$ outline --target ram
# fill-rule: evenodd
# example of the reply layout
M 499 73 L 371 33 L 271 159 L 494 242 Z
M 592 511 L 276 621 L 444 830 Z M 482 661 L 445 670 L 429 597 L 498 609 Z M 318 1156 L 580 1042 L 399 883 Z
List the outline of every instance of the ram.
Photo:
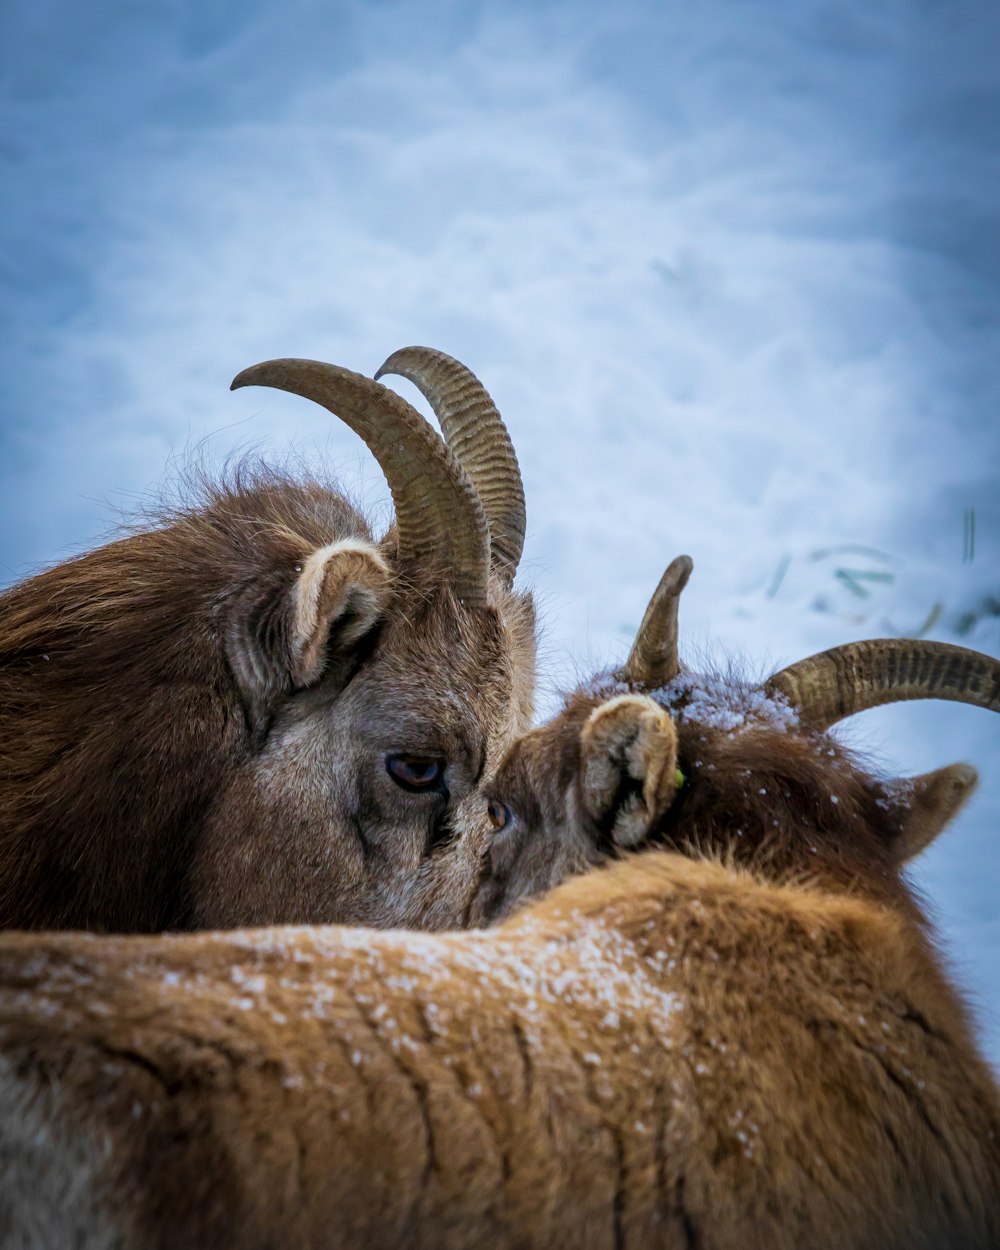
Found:
M 1000 664 L 961 648 L 915 643 L 855 644 L 791 666 L 762 687 L 678 671 L 675 609 L 689 562 L 668 569 L 624 670 L 573 694 L 556 721 L 519 739 L 484 790 L 496 834 L 470 919 L 488 923 L 560 876 L 608 859 L 619 860 L 566 882 L 489 929 L 431 935 L 328 927 L 132 938 L 31 935 L 0 936 L 0 1221 L 5 1247 L 151 1248 L 488 1247 L 875 1250 L 986 1250 L 1000 1244 L 1000 1104 L 960 998 L 949 985 L 900 870 L 951 818 L 975 783 L 973 771 L 958 765 L 903 784 L 869 774 L 825 732 L 839 717 L 898 698 L 945 697 L 1000 708 Z
M 489 832 L 477 790 L 514 736 L 530 724 L 534 677 L 534 618 L 530 596 L 511 589 L 524 537 L 524 498 L 514 450 L 489 395 L 467 369 L 440 353 L 413 347 L 392 355 L 380 372 L 408 376 L 432 402 L 448 444 L 399 396 L 374 380 L 315 361 L 278 360 L 249 368 L 232 384 L 276 386 L 320 402 L 362 436 L 387 475 L 395 506 L 394 527 L 377 542 L 361 514 L 333 488 L 246 469 L 155 524 L 35 576 L 0 595 L 0 927 L 145 931 L 284 922 L 343 921 L 435 927 L 460 922 L 478 879 Z

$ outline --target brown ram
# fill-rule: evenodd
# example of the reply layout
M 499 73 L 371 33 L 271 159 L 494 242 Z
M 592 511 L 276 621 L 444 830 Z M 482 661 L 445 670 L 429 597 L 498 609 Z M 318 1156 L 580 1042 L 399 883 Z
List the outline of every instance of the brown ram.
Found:
M 642 844 L 650 848 L 568 882 L 491 930 L 429 935 L 328 928 L 146 938 L 10 935 L 0 938 L 0 1209 L 4 1250 L 47 1245 L 104 1248 L 537 1247 L 570 1250 L 652 1246 L 705 1250 L 987 1250 L 1000 1244 L 1000 1106 L 994 1081 L 976 1050 L 964 1004 L 948 984 L 900 868 L 948 822 L 975 782 L 960 765 L 905 784 L 885 784 L 848 757 L 824 731 L 838 717 L 894 698 L 947 697 L 999 708 L 1000 665 L 974 653 L 931 644 L 859 644 L 792 666 L 761 689 L 676 672 L 676 598 L 689 566 L 670 570 L 623 673 L 573 695 L 558 720 L 515 743 L 487 792 L 498 835 L 474 915 L 486 921 L 558 874 Z
M 460 923 L 478 879 L 489 831 L 477 789 L 515 735 L 530 725 L 534 677 L 534 617 L 530 597 L 511 590 L 524 536 L 524 497 L 514 451 L 489 396 L 469 371 L 441 353 L 413 347 L 392 355 L 380 372 L 407 375 L 431 400 L 449 445 L 394 391 L 347 370 L 308 361 L 272 361 L 245 371 L 232 384 L 281 387 L 322 403 L 363 437 L 386 473 L 396 508 L 395 526 L 379 541 L 344 496 L 314 481 L 294 482 L 265 471 L 238 473 L 228 485 L 203 487 L 201 501 L 162 518 L 162 522 L 35 576 L 0 595 L 0 927 L 143 931 L 299 921 L 440 926 Z

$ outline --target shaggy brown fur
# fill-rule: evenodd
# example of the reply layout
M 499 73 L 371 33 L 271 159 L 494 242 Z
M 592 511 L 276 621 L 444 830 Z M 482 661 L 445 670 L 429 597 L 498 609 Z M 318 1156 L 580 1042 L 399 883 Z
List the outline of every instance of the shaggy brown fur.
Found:
M 430 568 L 422 585 L 400 585 L 394 571 L 394 537 L 375 543 L 362 517 L 337 493 L 315 482 L 297 484 L 261 470 L 244 473 L 154 526 L 57 566 L 0 594 L 0 927 L 64 927 L 132 931 L 274 922 L 337 921 L 439 925 L 459 922 L 476 883 L 488 832 L 474 787 L 531 717 L 534 656 L 531 598 L 509 592 L 494 578 L 489 607 L 469 612 L 454 601 Z M 395 752 L 440 761 L 442 783 L 426 793 L 405 793 L 386 773 L 386 758 Z
M 477 906 L 487 917 L 533 881 L 517 877 L 518 860 L 542 836 L 565 867 L 653 837 L 677 849 L 651 849 L 567 883 L 491 931 L 428 935 L 324 929 L 125 939 L 10 935 L 0 939 L 0 1053 L 7 1072 L 0 1088 L 0 1224 L 5 1246 L 272 1248 L 325 1247 L 642 1247 L 712 1250 L 986 1250 L 1000 1244 L 1000 1101 L 990 1072 L 977 1053 L 965 1008 L 948 983 L 898 872 L 903 858 L 942 827 L 972 786 L 970 774 L 950 769 L 904 795 L 866 776 L 823 735 L 798 737 L 776 708 L 762 708 L 752 729 L 681 721 L 680 737 L 657 702 L 612 688 L 574 696 L 562 718 L 516 743 L 487 791 L 498 830 L 492 868 L 508 869 L 499 896 L 487 880 Z M 678 756 L 688 779 L 677 789 Z

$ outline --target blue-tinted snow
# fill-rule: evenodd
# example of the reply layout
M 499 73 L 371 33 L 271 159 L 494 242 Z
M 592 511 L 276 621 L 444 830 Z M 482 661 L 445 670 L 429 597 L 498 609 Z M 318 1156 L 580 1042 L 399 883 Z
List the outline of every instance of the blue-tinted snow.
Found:
M 0 10 L 0 309 L 0 579 L 12 578 L 95 541 L 134 500 L 149 496 L 193 449 L 212 460 L 247 445 L 327 459 L 370 498 L 385 498 L 380 473 L 350 434 L 301 401 L 266 391 L 226 391 L 239 368 L 269 355 L 315 355 L 371 372 L 398 345 L 425 341 L 462 357 L 487 381 L 508 421 L 523 465 L 530 509 L 524 577 L 541 590 L 548 624 L 547 658 L 561 680 L 620 661 L 666 561 L 685 550 L 697 563 L 681 614 L 687 647 L 743 652 L 760 668 L 853 638 L 919 630 L 997 653 L 1000 636 L 1000 10 L 975 0 L 745 0 L 741 3 L 375 3 L 359 0 L 152 0 L 146 3 L 7 0 Z M 975 709 L 927 703 L 862 716 L 850 736 L 907 772 L 966 757 L 986 775 L 974 805 L 919 870 L 961 974 L 975 990 L 991 1055 L 1000 1062 L 1000 720 Z

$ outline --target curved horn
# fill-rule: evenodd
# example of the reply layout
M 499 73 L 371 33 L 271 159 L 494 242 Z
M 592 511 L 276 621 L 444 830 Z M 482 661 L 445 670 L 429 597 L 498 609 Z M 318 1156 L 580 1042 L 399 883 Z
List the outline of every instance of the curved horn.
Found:
M 687 583 L 693 568 L 693 562 L 689 556 L 683 555 L 674 559 L 667 568 L 648 605 L 634 643 L 621 675 L 624 681 L 650 689 L 659 688 L 669 683 L 679 673 L 678 646 L 678 608 L 680 595 Z
M 525 497 L 516 454 L 503 421 L 487 390 L 468 368 L 450 356 L 427 347 L 409 346 L 393 353 L 374 375 L 377 380 L 387 374 L 402 376 L 414 384 L 430 403 L 448 444 L 464 468 L 480 498 L 489 527 L 493 560 L 498 572 L 510 585 L 514 578 L 523 548 L 525 533 Z
M 848 644 L 819 653 L 780 671 L 764 683 L 766 693 L 783 695 L 809 725 L 822 730 L 855 713 L 884 704 L 915 699 L 945 699 L 1000 711 L 1000 660 L 951 644 L 900 639 L 882 639 Z
M 278 359 L 260 363 L 241 372 L 231 384 L 231 390 L 254 384 L 273 387 L 313 400 L 344 421 L 366 442 L 385 474 L 394 500 L 399 541 L 399 561 L 404 568 L 435 560 L 442 562 L 457 598 L 470 608 L 486 604 L 490 553 L 489 536 L 482 505 L 462 467 L 429 424 L 399 395 L 369 378 L 336 366 L 310 360 Z

